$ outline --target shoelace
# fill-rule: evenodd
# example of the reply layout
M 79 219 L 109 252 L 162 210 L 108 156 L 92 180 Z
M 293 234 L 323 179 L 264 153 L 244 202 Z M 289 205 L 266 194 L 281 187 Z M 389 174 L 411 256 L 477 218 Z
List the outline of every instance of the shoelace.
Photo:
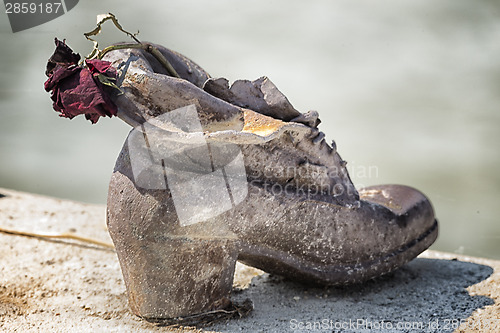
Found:
M 309 111 L 291 120 L 293 122 L 301 123 L 313 129 L 313 132 L 311 136 L 311 139 L 314 144 L 322 144 L 322 141 L 329 149 L 329 153 L 335 153 L 337 149 L 336 143 L 333 139 L 330 146 L 326 144 L 325 138 L 325 134 L 317 128 L 321 121 L 319 118 L 319 113 L 316 111 Z

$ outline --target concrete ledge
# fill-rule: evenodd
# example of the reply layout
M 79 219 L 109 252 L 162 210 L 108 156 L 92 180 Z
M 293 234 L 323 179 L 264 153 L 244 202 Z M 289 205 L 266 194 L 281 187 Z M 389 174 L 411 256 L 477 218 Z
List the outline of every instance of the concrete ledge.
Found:
M 293 331 L 356 332 L 370 331 L 391 332 L 500 332 L 500 261 L 461 256 L 431 251 L 427 251 L 418 258 L 394 273 L 359 286 L 340 288 L 310 288 L 272 276 L 242 265 L 237 266 L 235 285 L 244 288 L 233 295 L 234 300 L 253 299 L 255 309 L 248 317 L 214 325 L 204 330 L 215 332 L 289 332 Z M 43 239 L 0 233 L 0 327 L 2 331 L 21 331 L 36 332 L 59 331 L 85 332 L 92 331 L 121 332 L 126 331 L 149 332 L 184 332 L 201 331 L 194 328 L 177 328 L 159 327 L 141 320 L 128 312 L 126 293 L 117 258 L 112 249 L 68 239 Z M 0 188 L 0 228 L 45 234 L 69 233 L 92 238 L 105 243 L 111 243 L 105 227 L 105 206 L 91 205 L 33 195 Z

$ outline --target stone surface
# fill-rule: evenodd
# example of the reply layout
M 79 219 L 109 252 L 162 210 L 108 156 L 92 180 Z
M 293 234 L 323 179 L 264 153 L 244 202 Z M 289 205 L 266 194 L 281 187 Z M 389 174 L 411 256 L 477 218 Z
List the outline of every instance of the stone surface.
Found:
M 51 240 L 0 233 L 0 330 L 8 332 L 18 331 L 31 332 L 63 331 L 80 332 L 96 331 L 119 332 L 127 331 L 146 332 L 156 331 L 167 332 L 207 331 L 212 332 L 281 332 L 302 331 L 296 328 L 316 325 L 317 331 L 336 332 L 362 332 L 368 325 L 380 332 L 451 332 L 462 322 L 458 332 L 498 332 L 500 328 L 500 262 L 429 251 L 392 274 L 355 287 L 343 288 L 311 288 L 268 275 L 242 265 L 237 266 L 234 285 L 244 289 L 233 290 L 233 300 L 252 299 L 255 309 L 248 317 L 220 323 L 203 329 L 162 327 L 143 321 L 130 313 L 121 272 L 115 252 L 106 248 L 72 240 L 58 239 Z M 0 228 L 47 234 L 71 233 L 110 243 L 105 224 L 105 206 L 91 205 L 0 189 Z M 398 324 L 403 325 L 401 329 L 395 329 Z

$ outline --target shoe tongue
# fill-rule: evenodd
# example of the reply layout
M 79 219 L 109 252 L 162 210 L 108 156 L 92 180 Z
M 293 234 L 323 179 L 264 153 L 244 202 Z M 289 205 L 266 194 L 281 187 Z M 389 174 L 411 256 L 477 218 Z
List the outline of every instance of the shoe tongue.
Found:
M 203 89 L 210 94 L 225 101 L 237 106 L 252 110 L 265 115 L 288 122 L 303 115 L 293 107 L 284 94 L 280 92 L 276 86 L 265 76 L 253 81 L 245 80 L 237 80 L 230 87 L 228 80 L 224 78 L 210 79 L 205 82 Z

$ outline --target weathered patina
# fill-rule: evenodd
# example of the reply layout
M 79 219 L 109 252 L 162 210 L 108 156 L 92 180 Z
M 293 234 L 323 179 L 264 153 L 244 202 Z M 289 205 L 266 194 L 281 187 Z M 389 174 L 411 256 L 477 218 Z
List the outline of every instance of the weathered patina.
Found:
M 240 80 L 230 85 L 226 79 L 213 79 L 199 66 L 182 55 L 158 45 L 154 45 L 174 67 L 181 78 L 171 77 L 152 55 L 141 49 L 111 51 L 104 57 L 120 72 L 117 83 L 125 94 L 115 97 L 119 116 L 135 128 L 147 122 L 153 123 L 158 116 L 189 105 L 196 107 L 203 130 L 199 133 L 215 151 L 229 145 L 238 145 L 243 156 L 248 186 L 246 198 L 231 209 L 200 223 L 181 226 L 170 189 L 147 189 L 136 184 L 131 165 L 129 146 L 125 144 L 119 156 L 110 182 L 107 213 L 109 231 L 115 244 L 129 295 L 129 303 L 134 313 L 148 319 L 174 318 L 225 308 L 229 303 L 235 264 L 237 260 L 271 273 L 276 273 L 301 282 L 329 285 L 359 283 L 395 270 L 429 247 L 436 240 L 438 229 L 431 203 L 423 194 L 412 188 L 400 185 L 384 185 L 356 190 L 350 179 L 344 162 L 337 152 L 335 143 L 327 144 L 318 128 L 318 113 L 314 111 L 303 113 L 297 111 L 269 79 L 264 77 L 254 81 Z M 170 124 L 157 123 L 159 130 L 151 135 L 162 136 L 163 129 L 188 141 L 192 134 Z M 213 161 L 215 167 L 227 164 L 229 157 L 215 154 Z M 161 142 L 162 137 L 151 137 Z

